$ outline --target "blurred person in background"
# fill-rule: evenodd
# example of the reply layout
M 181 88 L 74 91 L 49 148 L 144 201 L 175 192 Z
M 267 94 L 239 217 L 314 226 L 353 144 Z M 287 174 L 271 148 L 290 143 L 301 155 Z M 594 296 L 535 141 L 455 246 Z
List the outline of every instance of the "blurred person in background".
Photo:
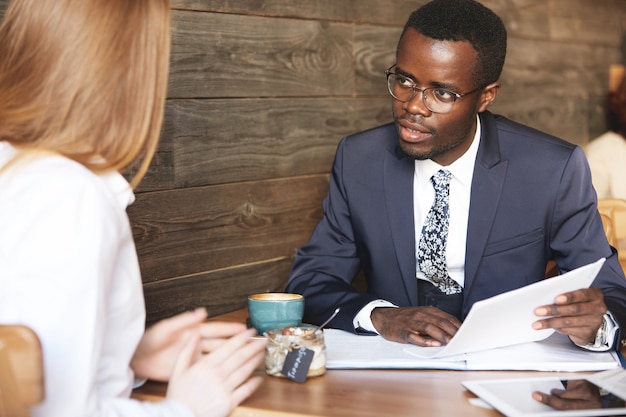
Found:
M 586 145 L 585 151 L 592 173 L 592 181 L 599 199 L 617 198 L 626 200 L 626 71 L 622 70 L 616 89 L 609 92 L 607 114 L 609 130 Z

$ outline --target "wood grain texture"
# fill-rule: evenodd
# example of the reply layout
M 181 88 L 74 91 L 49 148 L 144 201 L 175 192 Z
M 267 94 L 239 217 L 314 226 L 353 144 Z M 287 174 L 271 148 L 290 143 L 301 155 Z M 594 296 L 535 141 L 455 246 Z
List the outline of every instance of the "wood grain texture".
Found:
M 622 46 L 622 34 L 626 28 L 626 3 L 622 0 L 604 0 L 600 1 L 576 0 L 550 0 L 550 36 L 552 40 L 574 43 L 601 44 L 619 48 Z
M 409 14 L 420 6 L 424 4 L 429 0 L 399 0 L 389 1 L 367 0 L 267 0 L 260 2 L 256 0 L 171 0 L 171 7 L 178 9 L 252 15 L 279 17 L 295 17 L 310 20 L 320 20 L 350 22 L 369 23 L 400 26 L 404 24 Z
M 155 158 L 137 193 L 137 202 L 128 209 L 144 278 L 148 322 L 204 304 L 212 315 L 243 307 L 247 293 L 281 288 L 296 248 L 306 241 L 321 214 L 321 207 L 337 142 L 346 135 L 391 121 L 390 101 L 382 72 L 395 62 L 396 43 L 409 13 L 428 0 L 172 0 L 172 44 L 171 69 L 162 138 Z M 626 26 L 626 0 L 480 0 L 502 17 L 509 34 L 508 52 L 498 98 L 491 110 L 581 145 L 603 132 L 609 65 L 624 62 L 624 30 Z M 1 15 L 10 1 L 0 0 Z
M 246 264 L 178 278 L 174 280 L 166 280 L 149 283 L 144 286 L 144 292 L 146 299 L 151 301 L 147 304 L 148 324 L 173 315 L 199 307 L 204 307 L 213 315 L 220 314 L 246 307 L 247 298 L 249 294 L 277 291 L 281 291 L 286 283 L 293 257 L 281 257 L 250 264 Z M 247 285 L 241 285 L 242 281 Z
M 550 0 L 481 0 L 480 2 L 495 12 L 503 21 L 506 27 L 509 39 L 517 38 L 528 39 L 548 39 L 550 30 L 549 26 L 550 12 Z
M 137 195 L 137 200 L 128 210 L 139 255 L 144 283 L 179 277 L 286 256 L 292 256 L 297 248 L 306 242 L 314 226 L 321 217 L 321 201 L 326 193 L 328 185 L 328 174 L 262 181 L 255 181 L 214 186 L 177 189 L 163 192 L 142 193 Z
M 351 95 L 354 82 L 354 72 L 352 54 L 352 26 L 343 23 L 321 22 L 312 20 L 276 19 L 252 16 L 174 11 L 172 15 L 172 48 L 169 96 L 176 98 L 221 97 L 265 97 Z
M 388 96 L 384 71 L 395 63 L 395 52 L 398 41 L 402 31 L 401 27 L 392 29 L 378 26 L 364 26 L 355 27 L 355 43 L 356 81 L 355 92 L 359 95 L 377 95 Z
M 362 99 L 321 99 L 313 98 L 291 99 L 262 99 L 168 100 L 163 133 L 156 160 L 140 187 L 141 191 L 207 185 L 325 173 L 330 170 L 337 143 L 343 136 L 384 123 L 391 121 L 390 99 L 385 95 L 380 98 Z
M 573 143 L 582 144 L 588 140 L 587 134 L 588 128 L 588 115 L 590 111 L 587 100 L 550 96 L 540 99 L 525 96 L 526 90 L 521 89 L 499 97 L 491 110 L 496 113 L 501 114 L 513 120 L 524 124 L 531 125 L 545 132 L 559 137 Z M 562 125 L 556 128 L 556 121 L 561 121 Z
M 345 417 L 378 417 L 382 416 L 405 417 L 425 416 L 502 417 L 501 413 L 490 407 L 476 406 L 473 400 L 476 396 L 462 386 L 464 381 L 475 380 L 555 377 L 555 372 L 519 371 L 470 371 L 375 369 L 366 370 L 332 369 L 327 371 L 324 377 L 307 379 L 306 383 L 298 384 L 286 378 L 267 377 L 257 391 L 246 400 L 232 413 L 230 417 L 317 417 L 322 416 Z M 133 391 L 133 397 L 141 400 L 160 401 L 166 397 L 167 385 L 161 382 L 149 381 Z M 242 309 L 213 318 L 209 321 L 245 322 L 248 316 L 247 310 Z M 265 371 L 262 367 L 256 371 L 258 375 L 263 375 Z M 621 350 L 622 355 L 626 354 L 626 347 Z
M 427 1 L 355 0 L 271 0 L 260 2 L 249 0 L 174 0 L 172 72 L 163 138 L 158 158 L 141 187 L 136 208 L 131 209 L 146 286 L 167 284 L 159 294 L 146 292 L 149 316 L 161 316 L 151 306 L 166 308 L 167 292 L 176 293 L 177 281 L 272 259 L 290 259 L 297 245 L 305 241 L 321 213 L 319 205 L 326 186 L 324 176 L 330 168 L 338 139 L 345 135 L 388 121 L 392 115 L 382 72 L 394 62 L 396 43 L 409 12 Z M 621 61 L 621 35 L 614 28 L 626 15 L 620 2 L 607 0 L 596 10 L 597 0 L 485 0 L 503 19 L 509 33 L 509 49 L 498 100 L 492 110 L 581 145 L 604 130 L 603 114 L 609 64 Z M 229 294 L 243 294 L 255 283 L 242 275 L 233 277 L 226 299 L 238 304 Z M 304 196 L 297 183 L 324 178 Z M 193 279 L 184 289 L 190 293 L 202 285 Z M 294 215 L 299 212 L 308 213 L 304 221 Z M 607 26 L 597 24 L 607 18 Z

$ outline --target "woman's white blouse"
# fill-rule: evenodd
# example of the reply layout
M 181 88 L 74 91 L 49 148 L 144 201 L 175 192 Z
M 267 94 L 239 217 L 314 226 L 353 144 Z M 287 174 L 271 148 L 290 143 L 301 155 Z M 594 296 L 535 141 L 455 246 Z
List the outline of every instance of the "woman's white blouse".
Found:
M 36 332 L 42 343 L 45 374 L 45 401 L 31 410 L 32 417 L 142 416 L 190 415 L 189 410 L 172 400 L 160 404 L 139 402 L 128 398 L 132 389 L 133 377 L 129 364 L 144 329 L 145 311 L 139 267 L 126 208 L 135 199 L 130 186 L 119 173 L 96 175 L 80 164 L 63 157 L 50 154 L 24 160 L 2 168 L 14 155 L 14 147 L 0 141 L 0 324 L 26 324 Z

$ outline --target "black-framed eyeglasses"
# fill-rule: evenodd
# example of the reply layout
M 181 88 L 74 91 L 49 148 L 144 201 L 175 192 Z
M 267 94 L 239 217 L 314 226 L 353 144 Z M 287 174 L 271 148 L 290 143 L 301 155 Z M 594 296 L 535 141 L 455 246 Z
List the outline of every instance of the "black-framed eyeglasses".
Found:
M 480 87 L 465 93 L 458 93 L 440 87 L 422 88 L 418 87 L 412 79 L 404 75 L 392 72 L 395 64 L 385 71 L 387 78 L 387 84 L 389 92 L 393 98 L 402 102 L 410 102 L 420 91 L 422 95 L 423 104 L 432 112 L 437 113 L 447 113 L 451 111 L 456 101 L 480 90 L 484 87 Z

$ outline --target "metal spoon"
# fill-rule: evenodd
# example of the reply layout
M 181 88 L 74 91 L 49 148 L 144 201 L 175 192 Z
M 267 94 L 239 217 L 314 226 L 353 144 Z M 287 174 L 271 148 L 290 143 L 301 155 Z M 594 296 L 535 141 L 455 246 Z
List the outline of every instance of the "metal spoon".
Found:
M 319 326 L 316 328 L 314 328 L 305 332 L 300 335 L 300 337 L 305 337 L 310 335 L 321 329 L 329 323 L 337 314 L 340 310 L 339 306 L 328 319 Z

